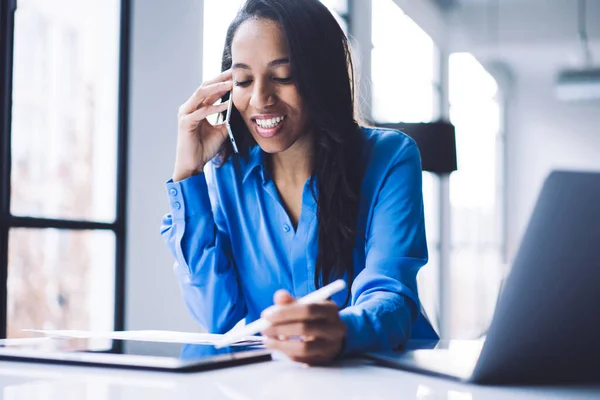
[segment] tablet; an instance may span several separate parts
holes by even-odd
[[[201,344],[189,344],[122,340],[57,338],[45,337],[39,338],[4,340],[0,341],[0,360],[84,365],[181,372],[191,372],[221,368],[271,360],[271,352],[261,345],[244,346],[240,345],[216,349],[213,345]]]

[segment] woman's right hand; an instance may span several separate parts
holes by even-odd
[[[214,103],[226,93],[232,89],[232,75],[231,70],[227,70],[212,80],[203,83],[179,109],[178,116],[178,133],[176,157],[174,171],[172,178],[174,182],[180,181],[194,175],[201,173],[205,164],[214,158],[228,136],[225,123],[213,125],[206,120],[207,116],[227,110],[228,101],[214,106]]]

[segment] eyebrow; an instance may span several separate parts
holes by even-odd
[[[287,58],[282,58],[271,61],[267,64],[267,67],[271,68],[276,66],[288,64],[290,63],[289,58],[285,57]],[[232,65],[232,69],[244,69],[249,70],[251,69],[249,65],[242,63],[236,63]]]

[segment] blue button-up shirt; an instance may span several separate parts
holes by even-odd
[[[318,240],[316,208],[310,185],[316,185],[315,179],[308,179],[303,190],[301,215],[295,230],[265,164],[265,155],[259,146],[253,146],[247,159],[235,157],[217,169],[210,162],[203,173],[175,183],[169,180],[166,185],[172,211],[163,218],[161,233],[176,260],[175,270],[181,286],[185,303],[197,321],[210,332],[221,333],[228,331],[243,318],[249,323],[259,318],[262,311],[273,304],[273,295],[277,289],[285,289],[298,298],[315,290],[314,279]],[[410,338],[436,339],[437,335],[422,311],[418,296],[416,277],[418,270],[428,262],[424,220],[420,154],[413,140],[401,132],[381,129],[362,128],[365,139],[361,160],[356,160],[365,168],[354,251],[354,275],[350,304],[339,313],[347,328],[344,353],[394,349]],[[331,298],[341,307],[344,303],[348,292],[343,291]]]

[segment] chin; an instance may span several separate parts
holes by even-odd
[[[275,136],[270,138],[266,138],[262,137],[255,132],[251,130],[251,134],[254,140],[261,148],[265,152],[271,154],[280,153],[285,151],[291,147],[296,141],[288,135],[285,131]]]
[[[257,143],[265,153],[272,154],[283,152],[291,147],[292,143],[283,143],[277,139],[277,141],[273,140],[267,140],[260,138],[257,141],[255,137]]]

